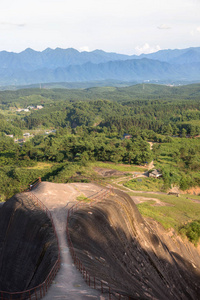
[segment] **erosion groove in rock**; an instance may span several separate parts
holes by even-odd
[[[197,249],[189,242],[183,242],[179,237],[173,238],[168,236],[166,232],[158,230],[153,223],[144,221],[130,197],[123,192],[115,190],[115,193],[104,200],[96,203],[91,206],[86,205],[81,207],[70,217],[69,224],[69,233],[76,253],[91,276],[106,281],[112,290],[122,294],[131,295],[131,299],[174,299],[191,299],[195,300],[200,299],[200,255]]]
[[[57,242],[50,219],[47,216],[44,211],[37,206],[30,197],[30,193],[24,193],[22,194],[17,194],[7,201],[0,209],[0,290],[10,292],[19,292],[30,289],[40,284],[45,280],[58,257],[58,249]]]

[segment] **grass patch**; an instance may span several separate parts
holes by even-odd
[[[35,166],[31,167],[27,167],[26,169],[32,169],[39,170],[51,168],[54,164],[55,165],[55,163],[53,164],[54,163],[46,162],[38,162]]]
[[[144,217],[149,217],[159,222],[165,229],[174,228],[178,232],[182,234],[187,236],[192,242],[196,243],[199,238],[198,234],[199,226],[193,227],[187,224],[192,224],[192,222],[199,222],[200,217],[200,204],[192,202],[192,200],[188,199],[190,195],[185,194],[178,197],[173,196],[169,195],[162,195],[154,194],[153,197],[158,199],[162,202],[170,205],[163,206],[153,206],[151,201],[146,201],[137,205],[140,212]],[[144,193],[129,193],[129,195],[140,196],[150,198],[152,198],[152,194]],[[199,199],[199,196],[194,196],[195,199]]]
[[[164,190],[163,189],[163,182],[162,178],[146,178],[140,177],[131,180],[125,183],[124,182],[124,187],[125,186],[131,189],[141,191],[152,191],[156,192]]]
[[[189,121],[184,121],[177,123],[180,124],[189,124],[195,126],[200,126],[200,120],[187,120]]]
[[[124,164],[118,164],[107,162],[96,162],[92,163],[93,168],[94,167],[107,168],[123,172],[142,172],[142,173],[148,170],[147,168],[134,165]]]
[[[168,229],[172,227],[178,230],[177,222],[174,218],[174,213],[171,211],[172,207],[164,207],[166,206],[158,207],[159,206],[154,207],[148,200],[148,202],[144,202],[140,204],[137,205],[138,208],[141,214],[146,217],[149,217],[155,220],[161,224],[162,224],[165,229]]]
[[[76,198],[78,201],[86,203],[90,203],[91,201],[92,200],[88,198],[84,195],[82,194]]]
[[[186,235],[190,241],[194,243],[196,247],[200,238],[200,220],[196,220],[198,221],[194,221],[184,226],[180,229],[180,233]]]

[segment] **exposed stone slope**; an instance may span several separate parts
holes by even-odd
[[[115,190],[115,194],[112,195],[106,200],[99,202],[92,206],[86,206],[81,208],[70,217],[70,235],[77,255],[81,260],[91,275],[107,282],[111,286],[112,290],[125,294],[130,295],[132,299],[158,299],[160,300],[191,299],[195,300],[200,299],[200,256],[198,251],[190,242],[184,242],[179,238],[172,238],[163,231],[158,230],[153,223],[147,223],[141,216],[134,203],[129,196],[122,192]]]
[[[2,291],[17,292],[26,290],[36,286],[43,282],[46,278],[58,257],[57,241],[53,231],[52,225],[50,220],[42,210],[30,200],[30,193],[25,193],[23,194],[17,194],[6,202],[0,209],[0,290]]]
[[[75,198],[85,192],[89,194],[88,196],[98,192],[102,188],[99,188],[95,185],[82,183],[60,184],[57,183],[41,182],[33,192],[48,208],[51,212],[58,236],[61,254],[61,267],[53,283],[49,289],[47,295],[42,299],[47,300],[84,300],[94,299],[103,300],[105,299],[99,291],[90,288],[85,282],[83,278],[74,265],[68,247],[66,237],[66,226],[68,209],[77,202]]]

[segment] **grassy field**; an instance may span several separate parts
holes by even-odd
[[[45,162],[37,162],[38,163],[34,166],[32,167],[28,167],[25,169],[28,169],[41,170],[50,168],[55,165],[55,163]]]
[[[142,173],[148,170],[147,168],[133,165],[125,164],[118,164],[106,162],[95,162],[91,164],[93,167],[106,168],[128,173],[131,172],[142,172]]]
[[[155,198],[167,205],[163,206],[155,205],[157,201],[149,200],[142,202],[144,203],[136,204],[141,214],[144,216],[152,218],[162,224],[165,229],[174,228],[178,232],[182,226],[186,224],[195,220],[199,220],[200,212],[200,203],[196,203],[191,200],[192,199],[200,200],[200,196],[190,195],[185,194],[178,197],[170,195],[155,194],[141,193],[136,193],[130,192],[129,195],[150,198]]]
[[[162,190],[163,188],[163,182],[162,178],[148,178],[140,177],[131,180],[125,183],[123,183],[125,187],[127,187],[134,190],[143,191],[150,191],[157,192]]]
[[[184,121],[177,124],[189,124],[195,126],[200,126],[200,120],[191,120],[187,121]]]

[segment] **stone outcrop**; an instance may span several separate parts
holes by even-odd
[[[69,230],[71,239],[76,253],[91,276],[93,276],[108,283],[112,290],[131,297],[131,299],[153,299],[164,300],[191,299],[195,300],[200,299],[200,255],[198,251],[191,243],[184,241],[179,237],[173,237],[169,235],[156,226],[154,222],[147,222],[142,218],[135,205],[129,196],[122,192],[115,190],[115,193],[108,198],[93,205],[80,207],[70,218],[69,223]]]
[[[50,219],[47,216],[44,211],[39,208],[30,198],[30,193],[25,193],[23,194],[17,194],[6,202],[0,209],[0,290],[10,292],[18,292],[30,289],[42,283],[46,278],[58,257],[58,249],[57,242]]]

